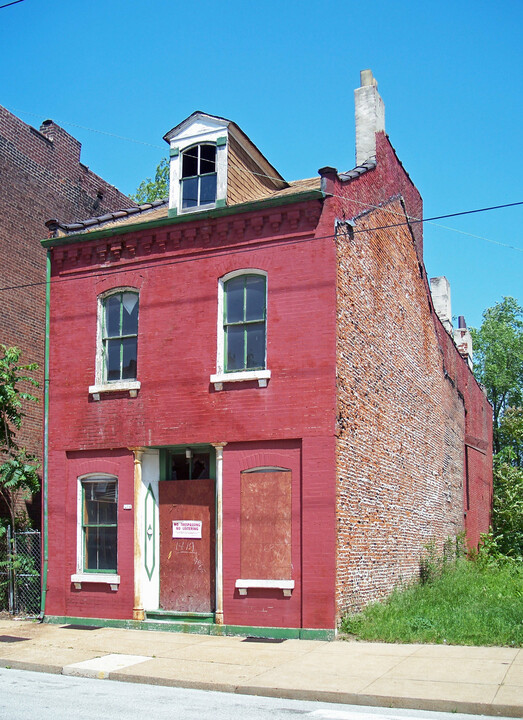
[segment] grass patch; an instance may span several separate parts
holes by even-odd
[[[437,576],[423,584],[417,583],[396,591],[384,602],[370,605],[360,614],[345,617],[341,625],[341,631],[357,637],[362,640],[409,643],[443,643],[461,645],[491,645],[523,647],[523,563],[519,562],[488,566],[462,559],[445,566]]]

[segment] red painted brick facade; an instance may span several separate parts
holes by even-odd
[[[39,241],[47,235],[46,221],[51,217],[68,222],[95,215],[129,204],[129,199],[92,172],[80,162],[80,143],[53,122],[46,121],[38,132],[0,106],[0,254],[1,260],[0,283],[2,289],[2,311],[0,315],[0,343],[19,346],[23,350],[22,362],[37,362],[41,368],[35,375],[42,385],[43,377],[45,318],[45,289],[46,255]],[[42,386],[37,393],[40,403],[29,406],[18,442],[40,456],[42,430],[43,392]],[[38,522],[38,508],[33,514]]]
[[[93,607],[71,585],[76,549],[69,545],[76,532],[76,518],[71,505],[76,496],[77,470],[69,470],[68,452],[93,455],[114,447],[128,457],[125,448],[227,442],[224,452],[224,607],[226,623],[318,627],[334,627],[335,466],[334,449],[335,371],[335,253],[332,237],[325,238],[315,222],[322,208],[320,201],[291,207],[300,214],[300,225],[291,232],[286,209],[282,207],[277,224],[273,212],[260,215],[244,215],[245,232],[234,232],[231,221],[226,241],[218,241],[217,222],[210,223],[212,246],[202,246],[200,231],[209,221],[188,223],[177,242],[157,234],[150,250],[142,250],[141,235],[126,235],[120,260],[100,265],[90,242],[83,243],[81,257],[71,262],[67,253],[60,265],[54,261],[51,291],[50,433],[49,496],[55,498],[50,514],[52,527],[61,526],[66,534],[50,551],[47,614],[132,616],[132,595],[120,588],[117,593],[89,592]],[[239,468],[252,463],[285,466],[293,470],[293,539],[296,591],[284,605],[267,590],[240,599],[233,583],[239,577],[235,483],[239,481]],[[268,332],[267,365],[273,375],[265,389],[250,381],[216,393],[208,381],[216,366],[217,293],[218,279],[241,267],[265,270],[268,280]],[[138,375],[141,385],[137,399],[115,395],[93,402],[87,388],[94,383],[98,295],[111,287],[136,287],[140,292]],[[132,576],[133,545],[119,539],[119,575]],[[132,482],[116,472],[128,495]],[[92,463],[91,472],[103,472],[104,463]],[[58,560],[57,552],[66,542],[67,554]],[[137,242],[134,258],[125,250]],[[64,481],[69,502],[63,503]],[[60,247],[52,256],[64,255]]]
[[[227,625],[333,629],[342,615],[384,595],[417,572],[423,545],[433,539],[440,543],[463,530],[463,497],[468,498],[467,530],[487,529],[491,480],[486,468],[491,450],[488,404],[450,339],[435,318],[422,261],[422,225],[408,226],[405,217],[422,215],[421,198],[396,157],[384,133],[378,134],[377,168],[343,183],[334,172],[324,171],[325,200],[286,196],[279,206],[261,200],[256,206],[162,221],[148,228],[53,239],[51,301],[49,507],[50,531],[47,615],[133,618],[133,514],[123,507],[133,503],[133,457],[129,448],[178,448],[225,443],[223,454],[223,622]],[[241,472],[255,468],[291,471],[291,557],[294,588],[289,596],[274,588],[255,589],[242,596],[236,584],[241,575]],[[267,367],[272,374],[266,388],[254,381],[226,384],[220,392],[209,379],[216,371],[218,282],[228,273],[242,269],[261,270],[267,275]],[[95,583],[76,589],[70,579],[76,568],[77,490],[80,475],[106,472],[118,478],[118,590]],[[136,398],[126,392],[101,394],[98,402],[88,388],[95,382],[97,303],[101,294],[113,288],[136,288],[140,298],[137,369],[140,388]],[[469,470],[465,476],[465,443],[468,442]],[[335,223],[352,218],[353,228]]]

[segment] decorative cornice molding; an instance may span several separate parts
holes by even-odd
[[[127,235],[113,236],[103,240],[93,241],[87,234],[81,247],[75,244],[51,248],[52,258],[59,272],[69,269],[79,270],[81,265],[86,266],[101,265],[110,266],[127,261],[136,261],[145,256],[149,259],[154,256],[158,258],[172,252],[197,251],[207,252],[231,245],[246,243],[255,245],[258,241],[266,243],[274,239],[281,240],[288,236],[305,235],[313,233],[321,214],[322,204],[307,202],[298,206],[282,207],[275,211],[269,209],[265,212],[260,211],[255,214],[220,218],[195,219],[193,223],[180,225],[172,229],[165,228],[154,231],[131,232]]]

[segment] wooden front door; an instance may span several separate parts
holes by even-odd
[[[179,612],[210,612],[214,611],[215,585],[215,482],[211,479],[193,479],[191,480],[168,480],[159,482],[160,554],[160,609]]]

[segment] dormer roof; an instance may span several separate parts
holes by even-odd
[[[225,118],[196,111],[164,135],[170,147],[170,186],[169,213],[173,215],[248,202],[260,196],[261,192],[273,192],[288,187],[287,183],[237,124]]]

